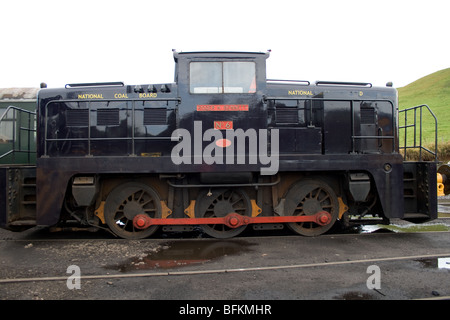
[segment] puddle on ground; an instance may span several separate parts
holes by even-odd
[[[360,233],[383,233],[383,232],[387,233],[391,232],[396,233],[426,232],[450,231],[450,225],[447,223],[436,223],[431,222],[427,223],[417,224],[411,223],[397,224],[393,223],[389,225],[378,224],[370,225],[363,225],[359,226],[357,232]],[[438,218],[450,218],[450,195],[443,197],[439,197],[438,210]]]
[[[430,258],[418,259],[414,260],[417,261],[421,263],[423,268],[440,269],[450,269],[450,257],[446,257],[442,258]]]
[[[448,195],[444,196],[438,197],[438,212],[440,217],[450,217],[450,195]]]
[[[201,264],[226,256],[235,255],[251,251],[251,244],[246,241],[241,240],[227,241],[214,240],[208,241],[203,241],[184,240],[180,241],[172,241],[162,244],[156,248],[143,253],[124,262],[117,265],[110,265],[105,268],[112,269],[122,272],[127,272],[139,270],[164,269],[177,268],[190,265]]]
[[[450,204],[438,204],[438,213],[443,217],[448,217],[450,213]]]

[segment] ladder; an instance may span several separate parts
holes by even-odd
[[[438,125],[437,118],[428,105],[425,104],[400,110],[399,111],[399,136],[403,131],[403,141],[400,141],[399,146],[400,151],[403,150],[404,161],[407,161],[407,154],[409,149],[418,149],[419,152],[418,161],[424,161],[424,156],[423,152],[430,154],[434,158],[434,162],[438,163],[437,144],[438,140],[437,136],[438,130]],[[434,121],[434,141],[435,139],[434,152],[423,145],[423,130],[424,110],[426,111],[425,115],[427,114],[431,116]],[[404,119],[400,119],[402,115]]]
[[[437,218],[437,190],[436,169],[438,161],[437,146],[437,118],[431,110],[428,105],[420,105],[399,111],[399,135],[401,136],[399,146],[400,151],[403,150],[403,159],[404,157],[403,172],[404,208],[404,219],[413,222],[418,223],[428,221]],[[429,149],[424,146],[423,132],[424,120],[424,115],[431,117],[434,128],[434,138],[435,142],[434,151]],[[407,151],[414,149],[418,150],[418,154],[413,157]],[[429,161],[425,161],[426,155],[428,160]]]

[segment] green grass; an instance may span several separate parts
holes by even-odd
[[[399,109],[402,110],[411,107],[424,104],[428,105],[437,118],[438,124],[438,152],[440,160],[450,160],[450,67],[436,72],[422,78],[402,88],[398,88],[399,98]],[[434,150],[435,139],[434,136],[434,119],[431,115],[423,111],[422,144],[428,148]],[[409,128],[407,132],[408,140],[408,144],[412,146],[413,140],[413,129]],[[414,115],[411,111],[408,114],[408,120],[407,124],[412,124]],[[403,145],[404,132],[400,131],[400,145]],[[399,126],[404,125],[404,115],[399,118]],[[417,131],[417,139],[420,138]],[[418,139],[415,143],[419,144]]]

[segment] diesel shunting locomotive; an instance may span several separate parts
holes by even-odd
[[[374,87],[369,83],[347,82],[266,80],[266,63],[269,53],[253,52],[174,52],[175,78],[173,83],[126,85],[120,82],[72,84],[60,89],[44,88],[38,93],[35,132],[28,128],[36,138],[36,163],[29,165],[7,164],[0,167],[0,226],[12,230],[20,230],[37,225],[60,226],[74,222],[82,226],[98,229],[105,228],[121,238],[136,239],[149,237],[160,227],[167,231],[188,231],[199,225],[207,235],[218,238],[228,238],[239,235],[248,225],[259,230],[280,229],[287,225],[293,232],[307,236],[316,236],[328,231],[337,221],[345,225],[352,223],[389,223],[390,219],[397,218],[420,222],[437,218],[436,161],[406,162],[400,152],[397,92],[390,83],[385,87]]]

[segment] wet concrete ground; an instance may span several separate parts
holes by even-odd
[[[85,299],[90,300],[128,300],[132,299],[157,300],[258,300],[344,299],[356,299],[387,300],[450,297],[450,271],[448,263],[450,256],[450,232],[423,232],[405,233],[385,232],[325,235],[313,238],[292,235],[255,237],[245,237],[223,241],[214,239],[162,239],[131,241],[111,238],[106,235],[84,233],[70,234],[56,234],[54,239],[49,240],[48,229],[36,229],[20,234],[0,232],[0,266],[0,279],[26,279],[21,282],[0,282],[0,299],[11,300]],[[74,273],[67,273],[69,266],[77,266],[81,272],[80,289],[69,289],[66,282]],[[380,289],[369,288],[367,282],[372,275],[367,268],[374,265],[379,267]],[[58,277],[50,281],[39,281],[41,277]]]

